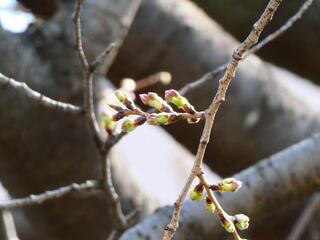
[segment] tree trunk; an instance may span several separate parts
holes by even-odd
[[[212,141],[209,145],[206,156],[206,161],[214,170],[223,175],[228,175],[246,167],[261,158],[276,152],[310,135],[319,129],[320,95],[319,88],[306,80],[273,65],[262,61],[253,55],[242,63],[227,95],[226,100],[217,116]],[[160,70],[166,70],[172,72],[174,80],[170,88],[179,88],[225,62],[232,55],[232,50],[238,43],[218,25],[190,2],[183,0],[146,0],[143,4],[124,44],[111,70],[112,79],[120,79],[124,77],[132,77],[139,78]],[[177,139],[194,152],[198,144],[202,126],[189,125],[180,123],[165,128]],[[217,81],[212,81],[188,95],[190,101],[200,110],[205,109],[214,95],[217,85]],[[158,91],[163,95],[163,87]],[[277,15],[273,21],[277,22]]]
[[[250,229],[254,229],[260,223],[268,225],[270,221],[275,221],[283,209],[287,209],[290,205],[294,204],[315,192],[320,190],[320,136],[316,135],[280,152],[233,176],[237,179],[241,180],[243,184],[239,191],[235,193],[225,193],[217,196],[219,201],[227,212],[233,215],[238,213],[242,213],[250,216]],[[213,215],[207,213],[203,204],[199,204],[188,201],[184,204],[180,221],[180,226],[174,239],[222,239],[223,229]],[[121,240],[150,239],[160,239],[162,235],[164,226],[168,223],[173,211],[173,207],[166,207],[160,209],[154,214],[127,231],[121,238]],[[240,235],[248,237],[248,232]],[[257,237],[249,236],[249,238],[258,239]],[[286,220],[290,223],[290,218]]]

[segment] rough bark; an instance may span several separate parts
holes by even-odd
[[[319,129],[318,115],[320,108],[319,101],[319,88],[306,80],[284,70],[262,61],[258,58],[253,56],[248,58],[241,66],[235,80],[232,84],[225,103],[217,117],[217,121],[214,127],[215,132],[206,157],[208,164],[221,174],[228,175],[246,167],[255,161],[278,151],[308,136]],[[149,0],[144,2],[112,69],[111,75],[114,80],[129,76],[138,78],[160,70],[167,70],[173,73],[174,81],[170,87],[178,89],[186,83],[195,79],[226,61],[232,55],[232,50],[238,43],[200,10],[188,1],[180,0],[161,0],[153,1]],[[176,138],[194,152],[200,135],[200,127],[177,124],[167,128]],[[199,110],[207,107],[215,91],[217,83],[210,82],[204,86],[188,95],[191,102],[195,104]],[[274,21],[278,22],[276,16]]]
[[[98,156],[93,142],[81,117],[73,116],[59,112],[49,110],[2,86],[1,93],[0,142],[1,150],[0,173],[3,183],[13,197],[20,197],[54,188],[74,182],[81,182],[87,179],[98,179],[100,174]],[[17,36],[0,30],[0,53],[6,60],[1,62],[0,71],[20,81],[24,81],[37,90],[54,98],[79,104],[82,102],[82,93],[81,70],[73,49],[71,23],[72,4],[66,5],[50,22],[46,22],[40,26],[32,26],[25,35]],[[24,239],[102,239],[106,237],[112,223],[108,217],[106,201],[102,195],[81,199],[77,199],[71,196],[64,198],[60,201],[52,202],[39,206],[23,209],[24,214],[29,218],[33,230],[27,233],[18,227],[21,235]],[[86,50],[91,59],[112,41],[120,41],[127,30],[134,15],[134,9],[130,8],[135,1],[91,1],[86,4],[83,18]],[[126,212],[133,206],[140,206],[144,208],[142,212],[146,213],[151,210],[148,203],[149,199],[144,194],[137,194],[139,188],[132,179],[121,179],[121,185],[135,186],[123,193],[122,197],[126,200]],[[127,175],[125,168],[117,172],[120,176]],[[98,39],[98,43],[90,44],[94,39]],[[118,163],[114,163],[114,168],[119,168]]]
[[[229,214],[243,213],[251,217],[250,228],[254,229],[257,224],[274,220],[281,211],[312,193],[320,190],[320,135],[315,135],[262,161],[251,167],[233,176],[244,183],[241,189],[235,193],[225,193],[218,196],[219,200]],[[181,224],[176,235],[175,239],[221,239],[221,234],[223,229],[211,214],[206,213],[203,204],[199,204],[192,202],[186,202],[184,208],[181,220]],[[169,220],[172,213],[173,207],[166,207],[158,210],[156,213],[130,229],[122,236],[121,240],[148,239],[159,239],[162,234],[163,228]]]

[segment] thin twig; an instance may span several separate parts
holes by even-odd
[[[60,102],[52,99],[30,88],[27,84],[23,82],[19,82],[0,73],[0,84],[3,85],[7,86],[30,98],[34,100],[40,104],[51,109],[56,109],[64,112],[68,112],[74,114],[82,114],[83,112],[82,108],[79,107],[72,104]]]
[[[3,233],[5,240],[19,240],[16,229],[13,217],[10,211],[8,210],[2,210],[1,213],[3,232]]]
[[[90,72],[95,72],[99,65],[100,66],[101,64],[109,54],[116,45],[115,43],[112,43],[104,49],[96,58],[97,59],[93,60],[89,67]]]
[[[75,35],[75,49],[77,52],[80,60],[83,73],[85,89],[84,94],[84,108],[86,120],[89,126],[89,128],[94,139],[98,150],[100,154],[101,172],[102,178],[100,182],[100,189],[104,192],[107,199],[108,205],[115,224],[114,229],[111,234],[112,239],[117,239],[118,237],[128,226],[126,217],[122,211],[119,197],[115,190],[112,180],[111,173],[111,165],[110,158],[106,157],[110,148],[106,148],[107,144],[107,140],[103,140],[100,127],[99,126],[94,109],[93,82],[94,73],[111,51],[115,44],[110,45],[99,54],[93,62],[89,64],[86,56],[83,50],[81,31],[81,25],[80,16],[83,0],[76,0],[74,13],[73,16],[73,24]]]
[[[313,2],[313,0],[306,0],[295,14],[287,20],[285,24],[283,25],[277,30],[269,35],[258,44],[248,51],[244,58],[246,58],[250,55],[255,53],[261,49],[263,47],[280,36],[290,28],[292,27],[294,23],[300,19],[309,8],[310,6]],[[187,93],[200,87],[208,81],[215,79],[227,69],[227,64],[223,64],[212,71],[206,74],[197,80],[194,81],[189,83],[182,87],[178,92],[182,95],[188,94]]]
[[[207,194],[207,195],[214,205],[215,207],[215,212],[219,219],[219,220],[223,226],[223,221],[229,217],[229,215],[225,212],[220,204],[214,195],[210,188],[210,185],[205,178],[203,174],[201,174],[197,177],[199,178],[199,182],[203,185]],[[241,239],[236,229],[235,230],[233,233],[233,236],[235,240]]]
[[[315,193],[310,199],[307,204],[305,208],[303,210],[301,214],[298,218],[292,229],[292,230],[287,238],[287,240],[299,240],[305,229],[307,225],[310,221],[317,207],[319,207],[320,199],[320,193]]]
[[[282,0],[270,0],[267,6],[258,21],[253,25],[253,29],[248,36],[233,53],[224,75],[219,81],[219,86],[216,94],[211,104],[207,110],[205,125],[202,134],[198,148],[194,165],[188,178],[175,204],[174,212],[170,222],[165,228],[164,233],[163,240],[171,240],[173,237],[178,227],[180,214],[182,207],[184,201],[192,183],[196,177],[202,175],[202,164],[206,148],[209,141],[213,123],[217,112],[221,104],[225,99],[226,93],[230,83],[234,76],[240,62],[246,53],[258,40],[262,31],[271,20]]]
[[[47,191],[43,193],[35,195],[31,195],[27,197],[14,199],[9,200],[4,202],[0,202],[0,210],[16,208],[42,204],[44,202],[51,200],[57,199],[69,194],[74,193],[81,193],[88,192],[96,190],[99,190],[99,184],[95,181],[91,180],[80,184],[74,183],[70,185],[64,186],[54,190]]]
[[[90,71],[88,61],[83,49],[82,39],[81,32],[81,27],[80,14],[82,7],[83,0],[76,0],[74,13],[72,17],[75,36],[74,42],[74,46],[80,60],[84,78],[84,83],[85,87],[84,90],[84,106],[85,116],[88,124],[91,130],[91,132],[97,145],[100,146],[102,141],[99,127],[94,110],[93,95],[93,73]]]

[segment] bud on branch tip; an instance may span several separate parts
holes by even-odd
[[[146,105],[154,108],[161,112],[173,112],[173,110],[167,102],[155,93],[151,92],[150,92],[146,94],[141,94],[139,95],[142,102]]]
[[[201,201],[203,197],[204,186],[201,183],[197,185],[193,188],[195,189],[192,189],[190,193],[190,197],[192,201]]]
[[[220,181],[215,185],[211,185],[210,188],[211,190],[221,192],[221,193],[226,192],[235,192],[241,187],[242,183],[242,182],[236,179],[232,178],[227,178],[225,179]]]
[[[129,94],[123,91],[117,90],[116,92],[115,90],[115,95],[120,102],[125,105],[128,109],[132,110],[135,109],[135,106],[133,101],[129,95]]]

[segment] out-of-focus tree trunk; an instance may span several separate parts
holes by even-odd
[[[261,50],[261,57],[265,58],[266,60],[287,68],[299,74],[311,79],[315,82],[320,83],[318,70],[320,66],[319,56],[320,52],[319,44],[320,38],[320,7],[315,0],[313,5],[298,23],[290,30],[273,43]],[[266,1],[247,0],[241,1],[234,0],[218,1],[192,0],[197,4],[203,8],[210,16],[218,22],[229,32],[239,40],[244,39],[247,33],[251,28],[253,21],[259,17],[259,12],[265,7]],[[279,9],[275,17],[278,21],[272,21],[271,26],[265,31],[264,36],[275,30],[291,16],[293,15],[304,1],[297,0],[293,0],[284,3]]]
[[[316,135],[278,153],[233,176],[242,181],[243,185],[237,193],[224,193],[218,196],[219,201],[227,212],[232,215],[242,213],[250,216],[250,229],[255,230],[256,224],[269,225],[270,221],[276,221],[277,216],[284,210],[293,205],[300,200],[312,193],[320,190],[320,136]],[[207,213],[203,204],[189,201],[185,203],[181,216],[181,223],[175,236],[175,239],[223,239],[220,233],[226,233],[212,213]],[[121,240],[131,240],[146,239],[155,240],[161,238],[164,226],[168,223],[174,207],[165,207],[160,209],[154,214],[129,230],[122,236]],[[259,237],[249,236],[248,231],[240,234],[251,239],[262,239]],[[271,239],[285,239],[274,235]],[[290,219],[287,219],[287,223],[290,223]]]
[[[253,56],[249,58],[242,63],[219,114],[215,123],[212,141],[209,145],[206,157],[208,164],[221,174],[228,175],[248,166],[255,161],[278,151],[308,136],[319,129],[320,95],[320,89],[308,81]],[[226,61],[230,57],[232,50],[238,43],[218,25],[190,2],[183,0],[146,0],[143,4],[113,67],[111,74],[113,79],[125,77],[142,77],[159,70],[167,70],[172,72],[174,80],[170,87],[178,89],[186,83],[195,79]],[[195,151],[199,140],[201,125],[196,126],[179,123],[165,128],[180,141],[190,149]],[[191,102],[195,104],[201,110],[206,108],[214,95],[218,81],[210,82],[188,95]]]
[[[6,88],[1,86],[0,148],[1,150],[0,173],[3,183],[13,197],[20,197],[58,187],[75,182],[80,182],[90,179],[96,179],[100,177],[99,157],[83,119],[79,117],[47,109]],[[4,58],[0,65],[0,71],[20,81],[24,81],[37,90],[51,97],[67,102],[82,104],[82,81],[80,65],[77,57],[73,49],[73,40],[71,24],[71,17],[74,1],[62,8],[54,18],[40,26],[34,26],[21,36],[14,35],[0,30],[0,53]],[[38,206],[22,209],[32,224],[34,236],[30,230],[29,235],[22,234],[23,239],[39,239],[39,235],[43,239],[105,239],[112,223],[107,213],[107,205],[103,195],[99,195],[81,199],[70,196],[57,201]],[[85,3],[82,21],[84,25],[83,32],[85,41],[86,51],[91,59],[112,41],[120,41],[124,36],[136,10],[136,0],[130,1],[91,1]],[[133,206],[139,205],[145,214],[151,211],[148,196],[139,194],[137,185],[123,192],[122,198],[126,200],[125,209],[126,213]],[[128,177],[128,179],[121,179],[121,184],[133,186],[136,182]],[[117,172],[120,176],[127,175],[125,168]],[[121,162],[116,162],[113,168],[117,168]],[[120,179],[119,175],[114,178]]]

